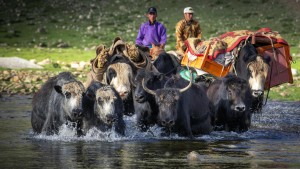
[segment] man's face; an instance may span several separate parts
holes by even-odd
[[[151,12],[147,14],[147,16],[150,22],[152,23],[156,20],[157,14],[153,12]]]
[[[193,13],[185,13],[184,16],[186,21],[191,21],[193,18]]]

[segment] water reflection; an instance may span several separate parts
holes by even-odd
[[[66,127],[61,135],[55,136],[32,135],[31,124],[30,125],[31,97],[25,97],[13,96],[15,97],[1,98],[0,105],[0,164],[1,168],[157,168],[161,167],[166,168],[184,168],[188,167],[197,168],[283,168],[300,168],[300,120],[300,102],[269,102],[267,106],[263,109],[263,114],[254,116],[251,130],[242,134],[231,132],[214,132],[209,135],[200,137],[193,140],[188,140],[175,135],[169,138],[160,138],[159,129],[154,127],[152,129],[152,133],[141,133],[136,130],[132,122],[134,119],[130,118],[126,118],[127,130],[126,128],[127,137],[120,137],[112,133],[102,133],[98,131],[92,131],[85,137],[79,138],[72,134]],[[199,159],[195,161],[187,160],[187,155],[193,151],[199,154]]]

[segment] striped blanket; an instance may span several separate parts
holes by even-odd
[[[269,28],[262,28],[256,31],[244,30],[233,31],[225,33],[217,37],[212,38],[208,40],[202,41],[200,39],[194,38],[190,38],[185,41],[185,43],[190,53],[196,56],[202,56],[206,53],[208,52],[208,58],[212,60],[213,60],[220,54],[233,51],[233,49],[237,47],[240,43],[242,41],[246,40],[250,38],[252,42],[257,48],[257,46],[261,46],[270,45],[273,41],[273,44],[278,43],[280,43],[288,45],[288,43],[282,38],[278,32],[273,31]]]

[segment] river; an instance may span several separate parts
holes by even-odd
[[[170,137],[161,137],[159,128],[155,126],[151,128],[151,132],[142,133],[137,130],[134,124],[134,116],[125,118],[126,126],[126,136],[122,137],[113,132],[109,132],[103,133],[96,130],[92,130],[85,136],[79,138],[73,135],[76,132],[66,126],[63,126],[59,135],[52,136],[38,135],[34,135],[32,131],[30,119],[31,115],[31,104],[32,98],[29,96],[2,96],[0,99],[0,169],[9,168],[300,168],[300,102],[283,102],[269,101],[263,109],[262,114],[252,116],[252,125],[250,130],[244,133],[240,134],[233,132],[213,132],[209,135],[198,137],[192,140],[174,135]],[[190,152],[196,152],[198,160],[189,160],[187,157]]]

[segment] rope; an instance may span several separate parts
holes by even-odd
[[[269,83],[267,95],[265,101],[266,102],[262,105],[264,106],[268,103],[267,102],[269,94],[271,83],[272,67],[272,62],[270,68],[271,66],[271,68],[270,72]]]
[[[271,61],[270,69],[271,67],[270,74],[269,83],[268,90],[266,98],[264,105],[264,107],[267,103],[268,98],[271,84],[272,76],[272,69],[273,65]],[[265,35],[264,31],[262,34],[268,38],[270,40],[273,52],[273,56],[276,62],[277,59],[275,58],[277,57],[276,54],[273,42],[271,38],[272,37],[270,37],[266,35]],[[276,67],[277,68],[277,72],[278,72],[278,68]]]

